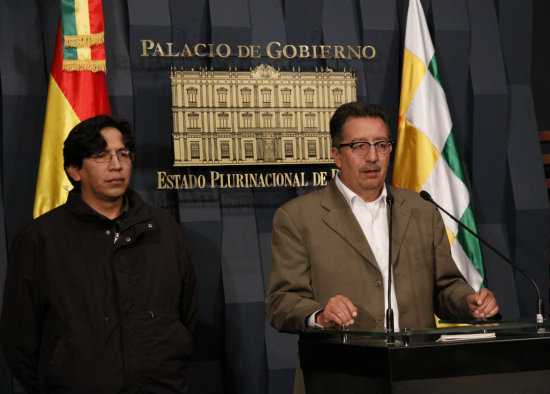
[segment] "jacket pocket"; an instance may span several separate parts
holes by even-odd
[[[62,377],[63,370],[65,370],[65,368],[74,358],[74,346],[71,340],[66,336],[60,337],[56,343],[52,353],[46,365],[47,377],[55,381]]]
[[[141,314],[140,321],[143,350],[148,356],[150,365],[157,369],[163,364],[172,362],[179,363],[185,363],[188,361],[192,351],[192,337],[190,333],[180,320],[179,313],[175,311],[154,310]]]
[[[41,363],[42,367],[41,376],[49,393],[56,390],[68,392],[106,392],[93,387],[101,387],[101,381],[97,376],[106,377],[99,371],[103,366],[110,364],[108,368],[113,369],[113,360],[106,361],[99,358],[103,353],[102,343],[98,339],[97,325],[95,330],[91,328],[89,324],[79,320],[68,320],[63,328],[57,327],[50,327],[47,331],[51,334],[45,338],[43,343],[44,351],[41,355]]]
[[[64,386],[75,380],[75,366],[74,366],[77,348],[76,338],[68,331],[64,331],[57,338],[52,345],[50,354],[46,353],[41,364],[43,365],[42,374],[42,378],[47,386],[57,387]]]

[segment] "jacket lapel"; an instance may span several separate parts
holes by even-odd
[[[388,185],[387,188],[389,193],[391,193],[394,197],[393,213],[392,244],[392,266],[395,266],[405,235],[410,219],[411,211],[405,202],[398,189]]]
[[[343,195],[341,193],[334,180],[326,188],[321,204],[327,211],[327,213],[322,220],[334,231],[345,240],[348,244],[378,270],[378,264],[361,228]]]

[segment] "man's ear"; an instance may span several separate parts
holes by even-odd
[[[79,169],[75,166],[71,165],[66,167],[66,170],[68,174],[73,181],[78,182],[81,180]]]
[[[337,168],[341,168],[341,159],[339,149],[335,147],[331,147],[333,148],[331,149],[334,162]]]

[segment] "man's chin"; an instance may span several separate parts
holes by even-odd
[[[127,189],[126,187],[124,188],[120,187],[122,188],[119,188],[113,189],[106,193],[105,192],[105,196],[113,201],[115,201],[121,199],[125,193]]]
[[[372,179],[379,179],[380,177],[380,171],[363,171],[362,170],[361,175],[363,178]]]
[[[375,175],[368,175],[368,173],[362,173],[361,179],[360,180],[362,185],[366,187],[371,188],[382,187],[382,186],[384,182],[385,181],[380,178],[380,172]]]
[[[374,191],[381,191],[384,183],[376,180],[371,181],[373,182],[363,182],[361,185],[364,190],[367,191],[373,192]]]
[[[119,193],[124,194],[126,191],[128,187],[128,184],[126,183],[112,183],[108,189],[107,193],[117,194]]]

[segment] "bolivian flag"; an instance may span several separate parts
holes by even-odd
[[[105,58],[103,12],[101,0],[61,0],[61,22],[58,30],[50,76],[44,129],[33,216],[36,217],[64,203],[71,185],[65,174],[63,167],[63,143],[69,132],[75,125],[86,119],[99,114],[111,114],[105,78]]]
[[[434,50],[422,7],[419,0],[410,0],[406,28],[399,115],[398,137],[394,165],[393,182],[396,186],[417,191],[425,190],[431,194],[438,203],[475,231],[477,231],[471,206],[469,193],[453,133],[453,128],[444,90],[441,84]],[[482,286],[484,274],[482,258],[479,241],[442,213],[451,247],[452,255],[459,269],[468,282],[476,291]]]

